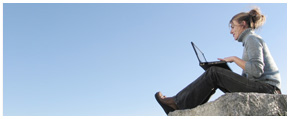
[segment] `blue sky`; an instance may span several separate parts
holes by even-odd
[[[281,73],[282,81],[282,93],[287,95],[287,56],[286,52],[287,46],[287,4],[200,4],[196,3],[168,4],[52,4],[14,4],[4,3],[3,8],[3,110],[4,116],[160,116],[166,115],[154,98],[155,92],[160,91],[167,96],[173,96],[204,72],[202,68],[198,66],[198,62],[190,43],[192,40],[203,51],[209,61],[229,56],[242,56],[243,45],[235,41],[230,33],[229,20],[237,13],[250,10],[251,6],[259,6],[267,18],[265,25],[257,31],[268,45]],[[232,63],[230,68],[241,75],[241,69]],[[210,100],[218,98],[223,93],[218,91]]]

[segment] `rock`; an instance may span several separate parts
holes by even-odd
[[[168,116],[287,116],[287,95],[275,94],[253,93],[226,93],[214,101],[206,103],[197,107],[192,109],[178,110],[169,113]]]

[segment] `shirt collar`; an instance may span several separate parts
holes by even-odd
[[[244,44],[244,40],[245,36],[246,36],[250,33],[255,31],[250,28],[249,28],[245,30],[241,33],[241,34],[237,40],[239,42],[243,42]]]

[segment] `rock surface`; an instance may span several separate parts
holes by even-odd
[[[206,103],[202,105],[195,107],[197,108],[182,110],[177,110],[168,114],[168,116],[287,116],[287,95],[275,94],[253,93],[226,93],[214,101]]]

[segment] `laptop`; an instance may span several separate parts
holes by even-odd
[[[203,52],[201,52],[201,51],[192,41],[191,43],[193,48],[196,54],[197,58],[199,61],[199,65],[205,70],[206,70],[212,66],[215,66],[224,68],[229,70],[232,71],[228,65],[227,62],[223,61],[219,61],[207,62],[206,58],[205,57]]]

